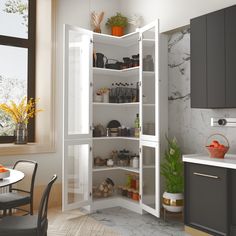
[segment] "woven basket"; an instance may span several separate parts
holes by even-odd
[[[221,147],[211,147],[208,145],[206,145],[206,147],[209,153],[209,156],[213,158],[219,158],[223,159],[226,153],[228,152],[229,148],[229,142],[228,140],[224,135],[220,134],[214,134],[210,136],[209,136],[207,140],[207,144],[209,140],[209,139],[213,137],[218,135],[219,136],[223,137],[225,140],[227,144],[228,145],[223,148]]]

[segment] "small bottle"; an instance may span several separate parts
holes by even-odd
[[[139,136],[139,115],[137,112],[136,117],[134,124],[135,132],[134,136],[138,138]]]
[[[138,169],[139,167],[139,160],[137,156],[136,156],[133,158],[132,167]]]

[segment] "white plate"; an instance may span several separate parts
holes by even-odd
[[[10,171],[9,170],[6,172],[1,172],[0,175],[0,179],[6,178],[10,176]]]

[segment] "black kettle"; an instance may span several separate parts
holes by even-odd
[[[96,67],[103,68],[104,68],[105,62],[107,61],[107,57],[105,56],[103,55],[105,54],[100,53],[96,53],[96,64],[95,62],[96,66]]]

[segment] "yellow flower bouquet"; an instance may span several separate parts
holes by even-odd
[[[4,103],[0,105],[0,110],[1,110],[12,119],[16,126],[15,133],[16,139],[15,143],[18,144],[23,144],[27,143],[27,125],[29,121],[29,119],[34,117],[38,112],[43,111],[40,109],[36,109],[36,105],[39,100],[40,99],[35,99],[31,98],[27,101],[27,97],[24,97],[18,105],[13,101],[12,102],[11,100],[9,105]]]

